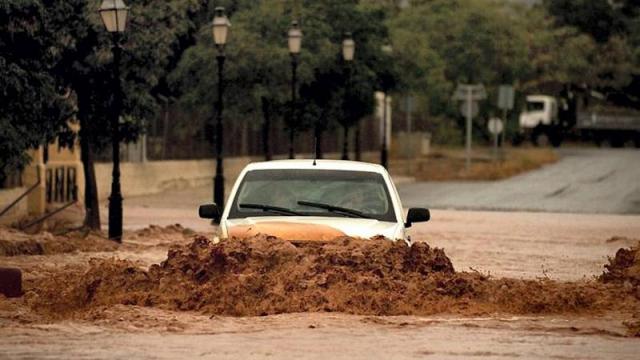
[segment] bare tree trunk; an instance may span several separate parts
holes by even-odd
[[[80,119],[80,133],[81,159],[83,164],[85,184],[85,194],[84,198],[85,210],[85,218],[84,225],[90,229],[99,231],[101,227],[97,186],[93,156],[90,145],[91,139],[91,134],[86,117],[86,113],[80,110],[78,115]],[[83,104],[79,104],[79,108],[82,108]]]

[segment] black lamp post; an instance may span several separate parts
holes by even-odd
[[[350,88],[351,84],[351,64],[354,57],[355,47],[355,43],[350,33],[346,33],[342,43],[342,48],[343,60],[345,61],[346,85],[344,107],[344,116],[348,117],[350,113],[348,101],[351,90]],[[343,125],[344,133],[344,140],[343,145],[342,160],[349,160],[348,151],[348,144],[349,122],[352,119],[346,118]]]
[[[122,49],[119,44],[121,34],[125,31],[128,12],[129,9],[122,0],[103,0],[99,10],[100,15],[107,31],[112,34],[112,42],[114,83],[113,100],[112,104],[113,112],[111,117],[113,165],[111,194],[109,199],[108,232],[109,239],[119,242],[122,242],[122,235],[123,219],[121,186],[120,181],[120,158],[119,145],[120,141],[119,124],[119,120],[122,109],[122,91],[120,81],[120,62]]]
[[[387,93],[389,89],[386,88],[386,86],[383,86],[383,90],[384,94],[383,99],[383,126],[382,135],[381,158],[381,165],[386,169],[388,169],[388,145],[387,132],[388,132],[387,125],[387,113],[388,109],[387,102]],[[391,44],[382,46],[382,51],[387,54],[391,56],[392,50]]]
[[[383,98],[383,118],[382,123],[383,121],[381,152],[381,159],[380,164],[386,169],[388,169],[388,159],[387,136],[387,91],[388,90],[384,89]]]
[[[225,14],[223,7],[216,7],[212,28],[214,41],[216,45],[218,52],[216,57],[218,69],[218,90],[216,108],[216,129],[215,134],[216,156],[216,171],[214,179],[214,201],[220,208],[224,207],[224,198],[225,194],[224,185],[223,154],[223,125],[222,121],[223,105],[223,95],[224,87],[223,70],[225,59],[224,49],[226,42],[230,23]]]
[[[295,157],[294,143],[295,137],[295,129],[298,124],[298,118],[296,94],[298,57],[301,49],[302,33],[297,21],[293,21],[288,32],[288,46],[291,57],[291,67],[292,71],[291,86],[291,117],[289,127],[289,158],[292,159]]]

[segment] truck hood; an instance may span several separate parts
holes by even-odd
[[[332,240],[338,237],[345,236],[364,238],[369,238],[379,235],[392,239],[402,238],[400,224],[391,222],[385,222],[373,219],[367,219],[338,217],[278,216],[276,217],[254,217],[226,220],[225,224],[228,237],[251,237],[259,234],[275,236],[287,240],[296,241],[325,241]]]

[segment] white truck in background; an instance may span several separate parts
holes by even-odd
[[[558,148],[564,139],[571,138],[586,141],[592,141],[601,146],[620,147],[630,144],[640,148],[640,111],[631,109],[612,106],[606,103],[603,95],[592,91],[588,95],[577,98],[574,93],[569,93],[568,98],[557,98],[547,95],[530,95],[526,97],[526,107],[519,117],[519,130],[512,140],[514,145],[518,145],[524,141],[529,140],[536,146],[545,146],[550,144]]]
[[[557,133],[559,127],[558,112],[558,104],[555,97],[544,95],[531,95],[526,97],[526,103],[525,110],[519,115],[519,132],[514,139],[514,145],[518,145],[523,141],[529,139],[535,146],[545,146],[551,142],[554,146],[559,146],[561,142],[560,138]]]

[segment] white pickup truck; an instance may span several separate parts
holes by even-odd
[[[410,244],[411,240],[406,231],[413,223],[428,221],[431,213],[425,208],[410,208],[405,222],[401,201],[389,174],[382,166],[363,162],[331,160],[310,160],[288,160],[252,163],[241,172],[230,193],[228,201],[223,211],[215,204],[202,205],[199,209],[200,217],[210,219],[219,224],[218,239],[249,237],[261,234],[276,236],[291,241],[327,241],[343,236],[366,238],[381,236],[393,240],[403,240]]]

